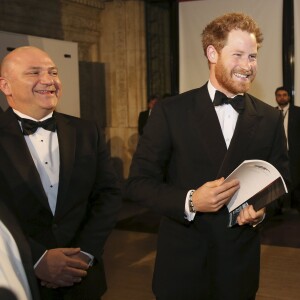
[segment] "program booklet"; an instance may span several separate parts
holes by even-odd
[[[232,197],[227,206],[229,213],[229,222],[228,226],[231,227],[237,223],[237,218],[241,210],[248,205],[252,205],[256,211],[264,207],[284,194],[288,192],[284,179],[276,168],[271,164],[262,160],[246,160],[238,166],[225,180],[225,182],[234,179],[238,179],[240,183],[240,187]]]

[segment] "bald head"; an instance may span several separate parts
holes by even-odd
[[[10,107],[36,119],[40,119],[47,115],[54,110],[61,96],[61,91],[62,89],[60,80],[58,76],[58,71],[56,66],[52,60],[46,52],[36,47],[30,46],[23,46],[15,49],[5,56],[1,64],[0,88],[5,95]]]
[[[0,75],[4,77],[9,76],[9,72],[12,67],[14,63],[18,63],[21,60],[25,58],[25,60],[27,55],[31,56],[36,54],[34,53],[39,53],[46,56],[50,58],[46,52],[36,47],[32,46],[23,46],[15,49],[7,54],[3,59],[1,63]]]

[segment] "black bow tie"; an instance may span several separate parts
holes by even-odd
[[[215,107],[223,104],[229,104],[239,113],[241,113],[244,109],[244,96],[242,95],[238,95],[233,98],[229,98],[224,94],[221,92],[217,90],[216,91],[213,103]]]
[[[56,128],[56,121],[54,117],[53,116],[41,122],[19,117],[20,116],[16,115],[18,120],[21,122],[23,134],[26,135],[30,135],[35,133],[39,127],[41,127],[45,129],[50,131],[55,132]]]

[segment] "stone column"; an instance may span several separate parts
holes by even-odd
[[[139,112],[146,108],[146,48],[144,10],[144,1],[125,1],[115,0],[105,3],[105,9],[101,11],[100,22],[101,26],[100,47],[100,52],[99,57],[101,63],[105,63],[106,92],[107,122],[107,128],[106,133],[112,156],[120,173],[126,178],[128,173],[133,153],[134,153],[138,138],[137,129],[137,121]]]

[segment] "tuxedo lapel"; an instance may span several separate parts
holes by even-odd
[[[198,145],[199,149],[204,149],[205,154],[213,163],[216,167],[221,165],[227,150],[226,145],[218,118],[211,100],[207,89],[207,85],[206,85],[199,89],[199,94],[197,92],[194,100],[194,104],[188,112],[188,119],[191,120],[192,125],[188,128],[194,128],[197,136],[196,141],[194,141],[195,145]]]
[[[245,96],[245,110],[239,115],[236,126],[235,131],[230,144],[229,148],[222,164],[219,170],[218,177],[227,176],[232,172],[234,168],[238,166],[243,160],[248,149],[252,142],[254,135],[259,133],[256,132],[260,120],[262,116],[259,115],[256,110],[249,95],[247,93]]]
[[[59,113],[55,113],[55,117],[57,121],[57,131],[59,144],[60,160],[60,165],[59,186],[57,200],[55,216],[57,217],[63,213],[64,204],[67,204],[61,199],[67,199],[66,194],[69,187],[71,176],[73,170],[73,166],[75,158],[76,144],[76,131],[74,127],[70,125],[69,120]]]
[[[3,160],[7,159],[9,161],[3,161],[4,165],[8,163],[8,166],[13,166],[13,170],[9,169],[7,170],[8,174],[15,171],[18,172],[21,177],[21,182],[25,182],[28,187],[32,192],[46,207],[50,209],[49,206],[46,194],[45,193],[37,170],[17,120],[13,114],[13,112],[10,108],[7,112],[3,113],[0,122],[0,133],[1,131],[0,145],[3,150],[6,157],[2,157]],[[10,184],[17,184],[17,182],[13,182]],[[9,179],[8,182],[12,182]]]

